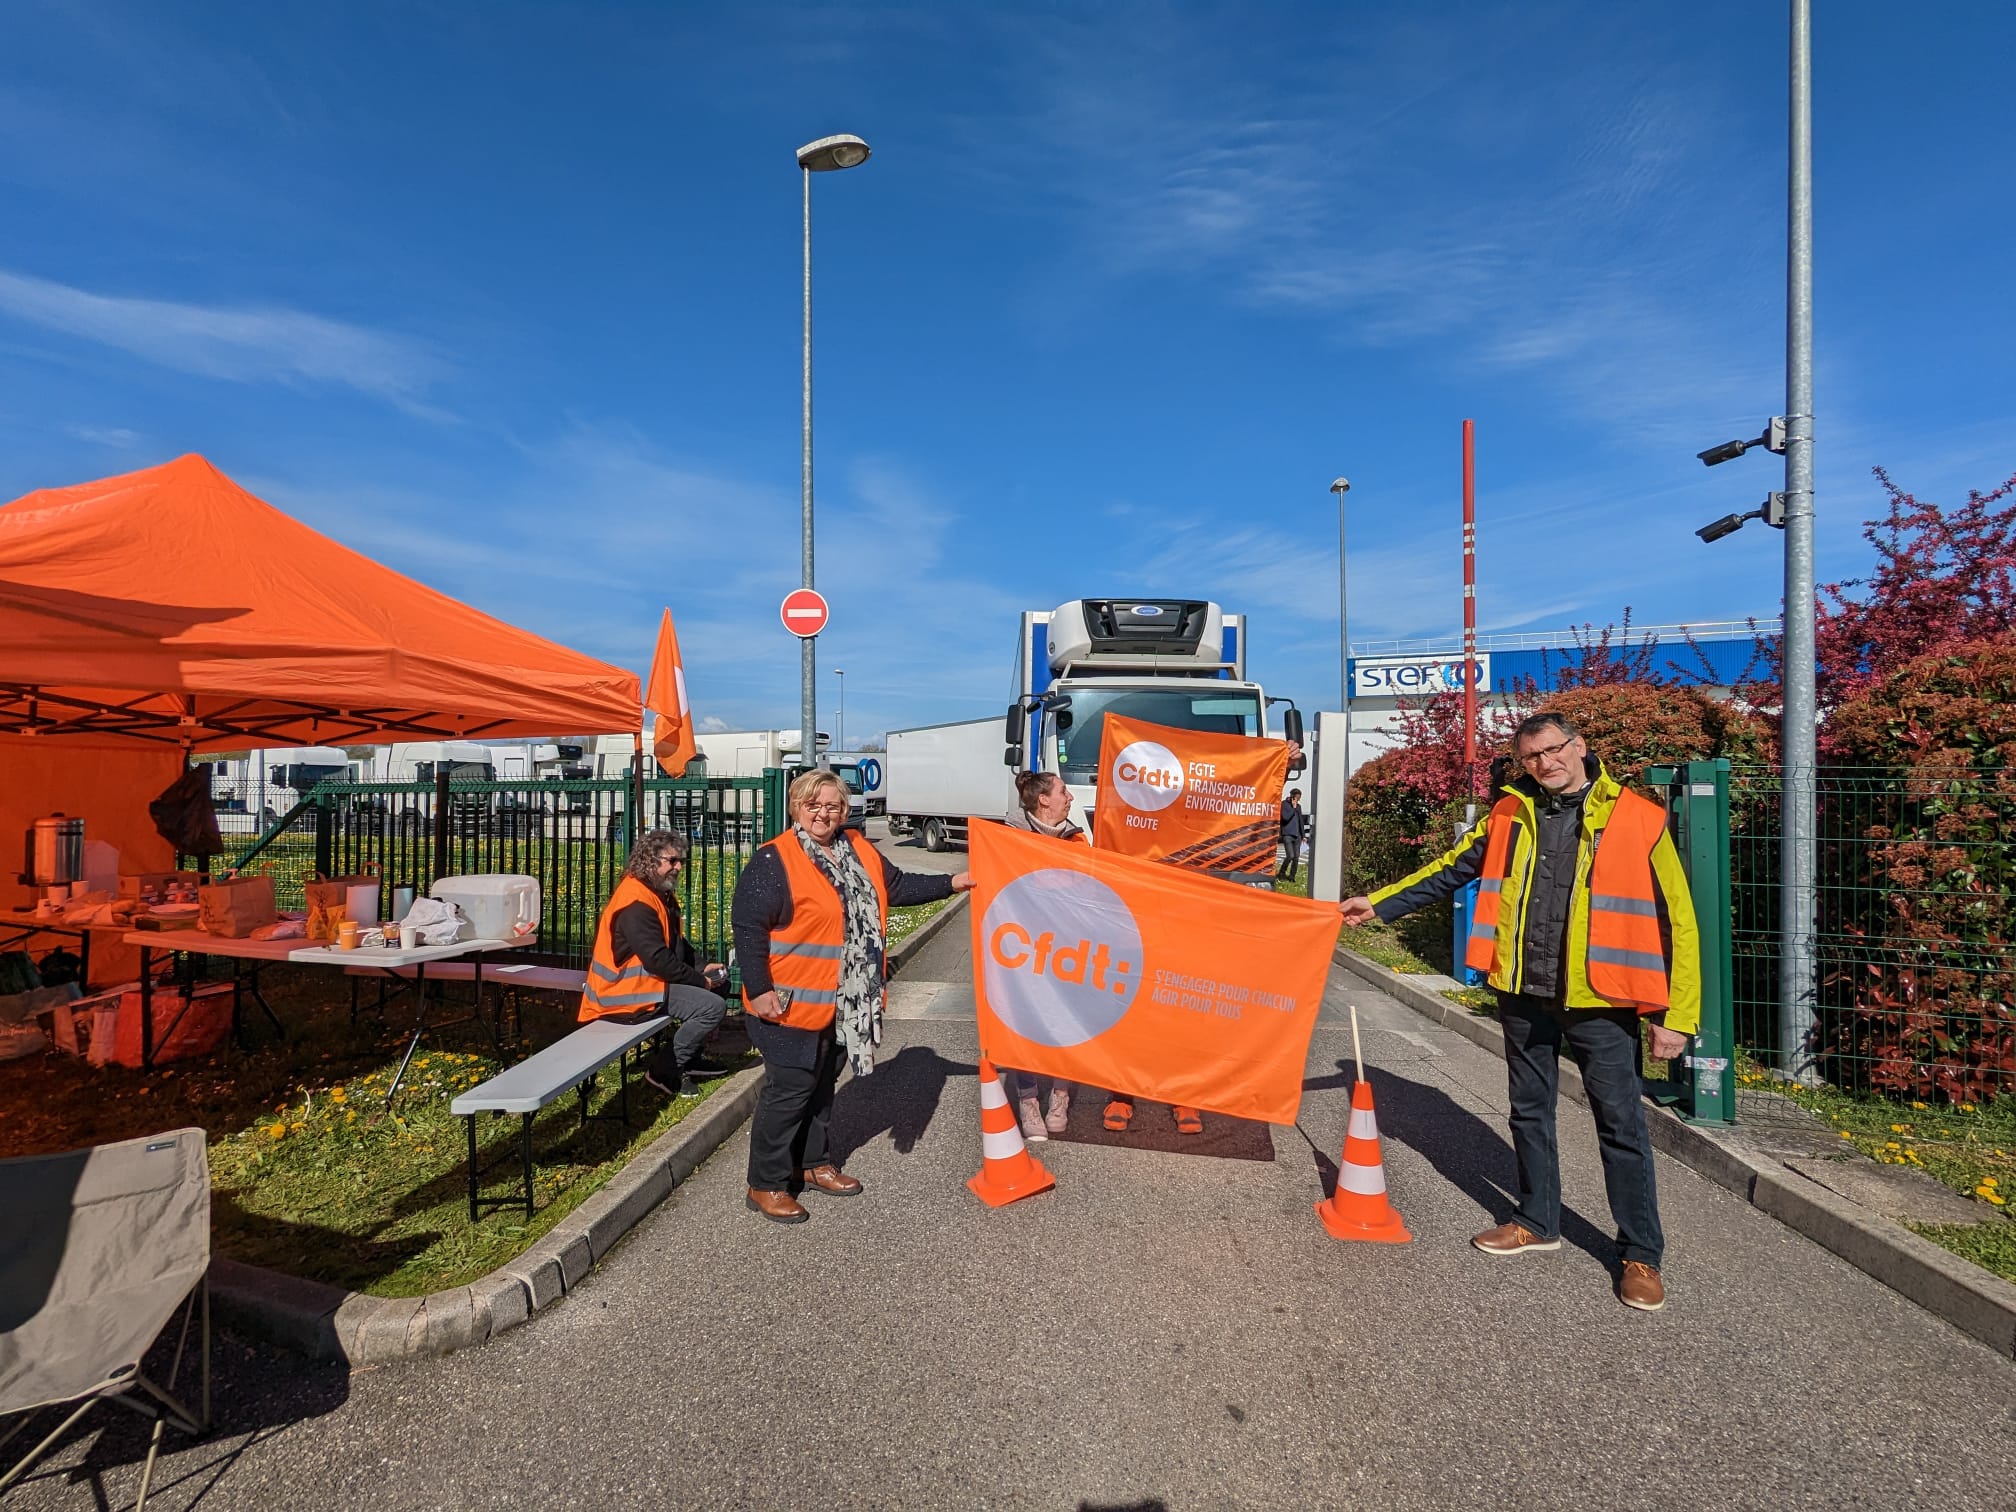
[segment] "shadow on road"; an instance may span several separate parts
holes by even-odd
[[[294,1424],[335,1411],[351,1394],[348,1364],[310,1361],[271,1346],[248,1344],[219,1333],[213,1344],[213,1418],[210,1433],[197,1442],[171,1427],[166,1432],[149,1495],[150,1505],[181,1509],[199,1507],[248,1450],[283,1433]],[[94,1506],[126,1506],[138,1490],[140,1467],[148,1452],[152,1421],[113,1405],[98,1406],[57,1443],[18,1484],[87,1487]],[[19,1454],[62,1419],[61,1409],[24,1415],[38,1420],[0,1455],[0,1467],[11,1466]],[[157,1379],[165,1379],[177,1330],[171,1326],[151,1352],[145,1369]],[[0,1434],[15,1426],[13,1420],[0,1420]],[[195,1365],[184,1360],[184,1380]],[[87,1444],[80,1456],[74,1445]]]
[[[829,1136],[836,1161],[844,1164],[848,1156],[886,1131],[899,1154],[910,1154],[935,1116],[946,1082],[953,1077],[977,1077],[977,1063],[947,1060],[928,1047],[912,1045],[877,1065],[871,1077],[852,1077],[836,1092]]]
[[[1382,1137],[1403,1143],[1427,1159],[1439,1175],[1477,1202],[1497,1221],[1510,1217],[1515,1179],[1510,1140],[1441,1089],[1375,1068],[1370,1074]],[[1617,1249],[1611,1237],[1595,1227],[1564,1200],[1562,1207],[1562,1239],[1614,1269]],[[1333,1142],[1313,1135],[1305,1128],[1325,1197],[1333,1191],[1337,1177],[1336,1158],[1324,1152],[1330,1147],[1342,1151],[1342,1129]],[[1334,1075],[1304,1080],[1304,1091],[1349,1088],[1355,1079],[1350,1060],[1338,1059]]]

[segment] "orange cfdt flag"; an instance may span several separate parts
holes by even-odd
[[[991,823],[974,823],[969,841],[977,1019],[983,1053],[1000,1064],[1180,1105],[1284,1124],[1296,1119],[1307,1053],[1337,937],[1336,905],[1289,897]]]
[[[653,753],[661,773],[678,777],[698,755],[683,668],[672,616],[668,607],[663,612],[655,652],[645,692],[645,708],[656,716],[653,740]]]
[[[1103,849],[1212,872],[1272,873],[1275,867],[1281,797],[1289,761],[1285,742],[1172,728],[1108,714],[1104,722],[1095,803],[1095,844]]]

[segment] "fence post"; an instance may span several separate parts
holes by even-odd
[[[314,864],[317,874],[323,877],[330,877],[336,874],[333,856],[333,813],[327,796],[318,794],[313,797],[314,813]]]
[[[443,761],[436,764],[430,865],[431,881],[437,882],[450,873],[446,870],[450,828],[450,788],[449,763]]]
[[[788,821],[785,811],[789,772],[780,768],[766,768],[763,773],[763,810],[760,820],[760,843],[766,843],[782,832]]]
[[[644,798],[643,758],[640,748],[634,752],[630,770],[625,819],[625,854],[632,850],[646,825],[642,815]]]
[[[1725,1124],[1735,1123],[1734,1028],[1729,819],[1730,764],[1727,758],[1648,770],[1647,781],[1667,787],[1676,845],[1689,880],[1700,943],[1701,1021],[1688,1062],[1691,1072],[1679,1081],[1685,1089],[1683,1113],[1690,1122]]]

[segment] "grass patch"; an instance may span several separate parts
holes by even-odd
[[[886,945],[893,946],[912,935],[933,917],[950,905],[952,897],[922,904],[890,909],[887,916]]]
[[[1344,928],[1340,934],[1340,945],[1353,953],[1401,975],[1445,975],[1443,969],[1422,960],[1395,926],[1379,923]],[[1490,989],[1481,987],[1442,988],[1441,995],[1481,1016],[1496,1017],[1496,996]]]
[[[195,1125],[207,1130],[213,1179],[213,1242],[218,1253],[381,1296],[414,1296],[471,1281],[515,1256],[598,1189],[638,1150],[695,1110],[699,1099],[666,1100],[632,1075],[630,1127],[593,1120],[581,1128],[572,1095],[554,1104],[535,1120],[536,1213],[495,1210],[472,1226],[467,1213],[465,1124],[447,1112],[452,1097],[497,1069],[488,1038],[473,1022],[429,1035],[390,1107],[383,1097],[410,1029],[410,1000],[395,1002],[381,1022],[367,1009],[354,1028],[348,1023],[349,980],[332,968],[292,968],[267,974],[267,994],[290,1034],[274,1041],[260,1017],[251,1054],[232,1050],[146,1074],[51,1054],[0,1065],[0,1156],[46,1153]],[[486,1195],[502,1195],[516,1174],[517,1118],[479,1119],[479,1159],[505,1159],[485,1182]],[[527,1046],[548,1044],[574,1026],[575,1001],[548,997],[525,1007]],[[598,1079],[590,1111],[615,1112],[617,1071],[611,1066]],[[430,1016],[455,1018],[467,984],[450,984],[451,1003]],[[711,1053],[731,1063],[742,1042],[738,1031]]]
[[[1736,1069],[1739,1090],[1749,1086],[1782,1096],[1832,1125],[1841,1141],[1880,1163],[1919,1169],[1980,1203],[1984,1222],[1973,1225],[1909,1225],[1926,1238],[2004,1278],[2016,1282],[2016,1224],[2007,1217],[2016,1205],[2016,1097],[2008,1096],[1973,1104],[1933,1103],[1853,1095],[1831,1086],[1811,1088],[1780,1079],[1745,1053],[1738,1055]]]

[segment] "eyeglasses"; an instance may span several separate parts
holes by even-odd
[[[843,804],[808,804],[804,806],[807,814],[834,815],[844,814],[847,810],[847,806]]]
[[[1560,755],[1580,737],[1576,736],[1565,739],[1555,744],[1528,752],[1519,757],[1520,764],[1530,769],[1537,766]]]
[[[685,865],[686,858],[681,855],[669,855],[662,858],[667,866],[679,869]]]

